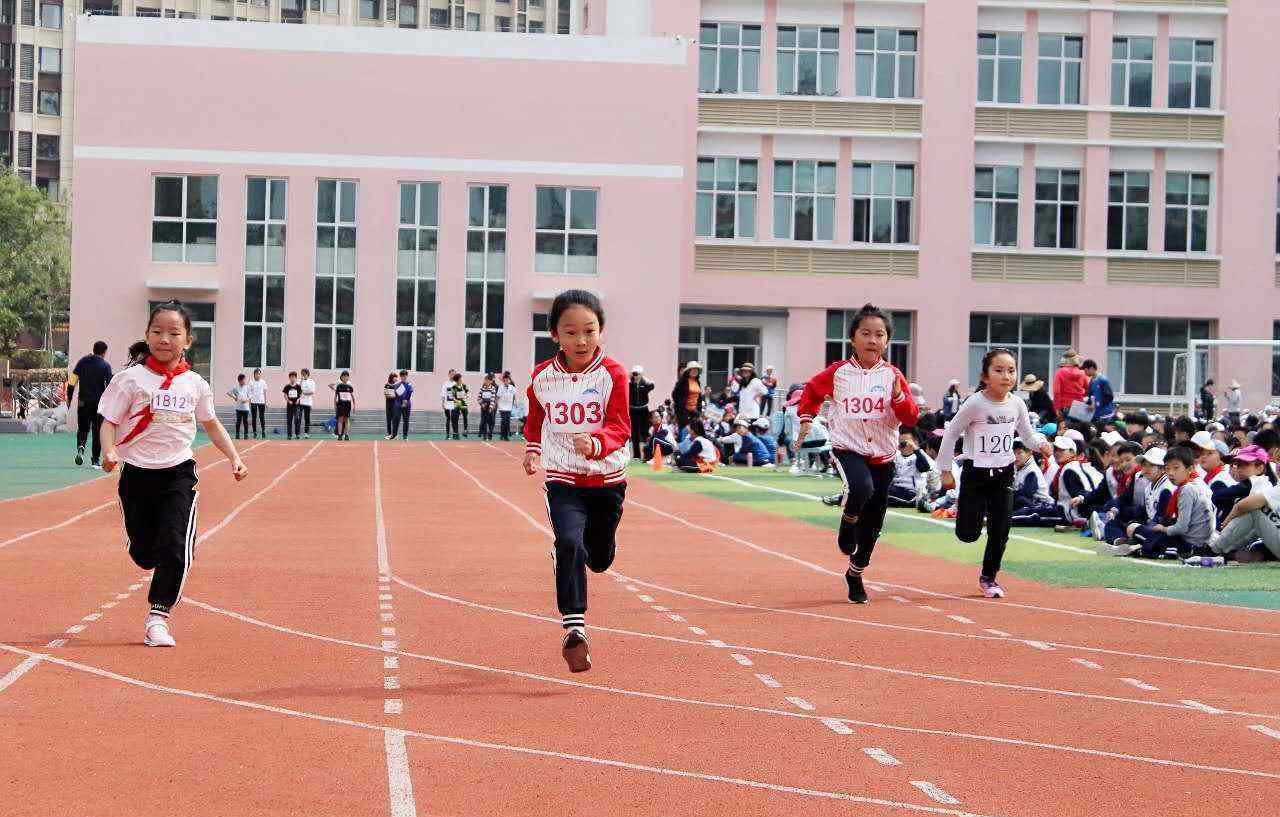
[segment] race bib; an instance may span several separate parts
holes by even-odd
[[[870,393],[847,396],[838,401],[838,405],[846,418],[856,420],[878,420],[887,416],[891,411],[891,394],[882,386],[878,384],[872,386]]]
[[[978,467],[993,468],[1006,466],[1013,461],[1012,445],[1014,440],[1014,422],[978,425],[974,435],[975,449],[972,453],[972,463]]]
[[[557,401],[549,402],[545,405],[546,417],[554,432],[565,433],[588,433],[600,430],[603,426],[604,416],[604,406],[598,396],[587,395],[567,401]]]
[[[194,412],[195,404],[194,398],[189,394],[165,390],[156,392],[152,395],[150,404],[153,413],[158,412],[168,412],[189,414]]]
[[[352,398],[351,393],[347,392],[339,392],[338,395],[338,399],[343,402],[351,402]]]
[[[384,394],[387,399],[394,399],[396,396],[396,392],[394,388],[388,388],[390,387],[384,389]]]

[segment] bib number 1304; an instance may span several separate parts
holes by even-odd
[[[887,408],[887,401],[883,396],[877,397],[866,396],[858,397],[843,398],[841,402],[844,413],[853,419],[876,419],[884,416]]]
[[[603,405],[597,401],[588,402],[550,402],[546,404],[546,416],[556,431],[576,433],[600,430],[603,425]]]

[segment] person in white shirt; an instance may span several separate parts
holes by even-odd
[[[261,368],[254,368],[253,373],[253,379],[249,382],[252,427],[255,438],[259,433],[259,421],[261,425],[261,436],[264,440],[267,435],[267,426],[265,418],[266,403],[268,386],[262,375]]]
[[[237,377],[237,385],[228,391],[227,395],[235,401],[236,420],[235,431],[235,439],[241,439],[241,428],[248,439],[250,431],[251,394],[250,389],[246,383],[246,376],[241,372]]]
[[[316,384],[312,377],[309,369],[303,368],[301,372],[301,397],[299,401],[304,438],[310,438],[311,417],[316,391]]]
[[[499,432],[502,441],[509,441],[511,434],[511,422],[517,396],[517,389],[508,370],[502,374],[501,381],[498,386],[497,405],[500,422]]]
[[[450,438],[450,429],[455,407],[452,390],[454,382],[454,378],[457,373],[456,369],[450,369],[445,380],[441,386],[440,393],[441,408],[444,415],[444,432],[446,440]]]
[[[761,416],[761,402],[768,394],[768,388],[756,374],[753,363],[745,363],[739,368],[737,382],[739,387],[738,392],[738,408],[737,417],[749,421],[753,421]]]
[[[184,352],[193,344],[190,313],[175,300],[153,307],[145,333],[150,353],[143,364],[129,367],[114,376],[101,398],[98,409],[102,417],[103,471],[111,472],[124,461],[118,491],[131,558],[139,568],[153,571],[148,598],[150,610],[144,625],[144,644],[154,647],[174,647],[175,643],[167,622],[180,597],[194,553],[196,524],[197,479],[192,445],[199,422],[215,446],[232,463],[232,474],[238,482],[248,474],[227,432],[216,417],[211,389],[205,380],[189,368]]]

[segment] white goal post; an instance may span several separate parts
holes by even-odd
[[[1280,349],[1280,340],[1268,339],[1189,339],[1186,355],[1186,371],[1185,394],[1189,414],[1193,412],[1199,389],[1198,383],[1200,375],[1198,368],[1199,356],[1196,352],[1225,347],[1269,347],[1275,350]]]

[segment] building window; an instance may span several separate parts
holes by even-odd
[[[47,90],[41,89],[38,93],[38,98],[37,113],[43,115],[56,116],[60,115],[60,90]]]
[[[44,47],[39,48],[39,69],[41,73],[60,74],[62,69],[62,49],[58,48]]]
[[[716,326],[680,325],[678,332],[678,350],[677,371],[688,361],[696,360],[704,363],[704,389],[707,394],[718,392],[726,386],[733,374],[744,363],[750,362],[758,366],[761,359],[761,328],[745,326]]]
[[[894,98],[916,98],[916,67],[918,47],[918,32],[914,30],[887,28],[857,28],[855,42],[855,94],[861,97]]]
[[[598,190],[584,188],[547,187],[538,186],[536,195],[535,272],[540,273],[594,275],[598,273],[598,228],[597,224]]]
[[[1113,171],[1109,174],[1108,237],[1108,249],[1143,251],[1148,250],[1148,232],[1150,197],[1150,171]]]
[[[59,200],[60,190],[58,179],[47,178],[38,178],[35,180],[36,188],[46,195],[51,200],[55,201]]]
[[[571,0],[558,0],[557,11],[557,33],[565,35],[573,33],[571,29],[571,17],[570,8]]]
[[[1037,100],[1041,104],[1081,104],[1081,84],[1083,61],[1083,37],[1078,36],[1047,34],[1039,36]]]
[[[418,24],[418,9],[415,3],[400,2],[399,7],[399,27],[404,28],[417,28]]]
[[[218,176],[154,176],[154,200],[152,230],[152,261],[161,262],[213,263],[216,259],[216,241]]]
[[[429,26],[433,29],[450,29],[449,16],[449,9],[445,8],[431,8],[429,11]]]
[[[511,16],[494,16],[494,30],[498,32],[511,32]]]
[[[978,102],[1017,103],[1021,102],[1022,35],[1017,33],[979,33],[977,45],[978,51]]]
[[[1149,37],[1114,37],[1113,42],[1112,81],[1112,105],[1119,106],[1148,108],[1152,106],[1154,61],[1154,40]]]
[[[1079,207],[1080,195],[1080,170],[1036,169],[1034,246],[1045,248],[1075,249],[1078,245]]]
[[[380,19],[380,0],[359,0],[359,15],[361,19],[370,20],[376,20]]]
[[[10,42],[0,42],[0,70],[12,70],[14,66],[14,44]],[[3,8],[3,3],[8,0],[0,0],[0,8]],[[0,20],[0,24],[3,24],[4,20]]]
[[[1188,339],[1208,339],[1210,335],[1210,322],[1201,320],[1133,318],[1111,318],[1108,322],[1108,358],[1109,376],[1118,393],[1130,395],[1171,395],[1175,393],[1175,359],[1187,355]],[[1208,376],[1208,351],[1200,351],[1198,355],[1199,388]],[[1180,368],[1185,373],[1185,362]]]
[[[1185,38],[1172,38],[1170,42],[1169,59],[1169,108],[1211,108],[1214,55],[1214,41]]]
[[[433,182],[400,184],[400,214],[397,240],[396,299],[396,368],[421,372],[434,371],[439,217],[439,184]]]
[[[809,160],[779,160],[774,162],[774,237],[782,239],[832,241],[834,237],[836,179],[835,162],[821,162]]]
[[[891,311],[890,316],[893,325],[888,356],[889,362],[902,371],[906,377],[911,378],[911,344],[913,332],[913,313],[908,311]],[[855,310],[826,310],[826,359],[828,363],[849,359],[854,353],[849,339],[849,323],[855,313]]]
[[[467,12],[465,19],[465,29],[468,31],[478,31],[482,30],[482,19],[480,14],[475,12]]]
[[[62,24],[63,9],[61,4],[42,3],[40,7],[40,27],[54,29],[62,29]]]
[[[1028,372],[1050,382],[1057,361],[1072,344],[1072,318],[1067,316],[1037,315],[1013,315],[972,313],[970,317],[968,383],[979,383],[982,359],[989,350],[996,347],[1007,347],[1016,354],[1020,378]]]
[[[1165,237],[1164,248],[1166,252],[1207,252],[1211,183],[1209,174],[1184,172],[1168,172],[1166,178]]]
[[[792,26],[778,26],[777,85],[779,94],[820,95],[834,96],[838,94],[839,59],[839,29],[834,27]]]
[[[703,22],[700,28],[699,75],[699,92],[731,93],[744,92],[753,93],[758,91],[761,37],[761,26],[732,23]]]
[[[338,0],[310,0],[310,8],[312,11],[321,12],[328,14],[337,14],[339,11]]]
[[[697,166],[696,235],[702,237],[729,238],[754,238],[756,234],[758,163],[757,159],[739,159],[731,157],[699,157]]]
[[[475,373],[502,371],[506,265],[507,187],[503,185],[471,185],[468,189],[469,204],[467,240],[465,299],[465,371]],[[539,187],[539,202],[543,198]]]
[[[975,173],[974,243],[981,246],[1017,246],[1018,225],[1019,167],[977,167]]]
[[[559,345],[551,338],[548,313],[532,313],[533,359],[535,365],[555,357],[559,351]]]
[[[915,165],[886,162],[865,163],[855,162],[853,166],[852,190],[853,194],[853,242],[910,244],[912,237],[912,213],[914,190]]]
[[[345,369],[351,366],[354,317],[357,233],[356,219],[358,182],[351,180],[320,179],[317,183],[316,244],[313,368],[319,370]]]
[[[0,113],[8,112],[13,110],[13,88],[10,86],[0,86]],[[7,130],[4,134],[7,135]]]
[[[245,367],[280,367],[282,363],[284,308],[287,180],[279,178],[249,177],[247,181],[246,206],[245,292],[242,362]]]
[[[135,17],[144,18],[157,18],[161,17],[161,9],[157,7],[153,7],[135,6]]]
[[[51,135],[37,134],[36,139],[36,158],[43,162],[58,162],[60,159],[60,137],[56,135]]]

